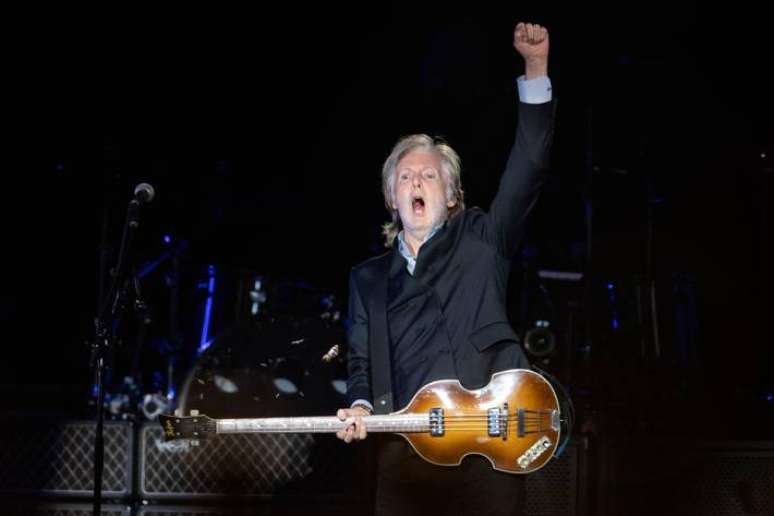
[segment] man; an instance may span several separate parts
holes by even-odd
[[[351,423],[336,435],[346,442],[365,439],[368,431],[362,417],[374,413],[388,413],[403,408],[421,386],[438,379],[457,378],[470,390],[487,384],[492,374],[505,369],[530,367],[506,316],[506,289],[512,257],[522,237],[527,215],[535,204],[547,165],[553,132],[553,104],[547,70],[549,47],[548,31],[539,25],[519,23],[514,30],[514,47],[525,61],[525,74],[518,79],[520,102],[517,135],[500,186],[489,210],[465,209],[460,179],[460,159],[450,147],[421,134],[400,139],[385,162],[382,177],[385,203],[393,218],[384,231],[390,251],[356,266],[350,275],[348,385],[351,408],[338,410],[338,418]],[[494,471],[482,457],[468,456],[459,467],[441,467],[424,462],[400,436],[379,443],[376,513],[407,515],[447,509],[455,513],[516,514],[522,502],[523,477]]]

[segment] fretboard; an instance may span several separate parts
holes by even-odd
[[[216,420],[216,430],[217,434],[234,433],[321,433],[336,432],[344,427],[349,423],[340,420],[336,417],[326,416],[322,417],[257,418],[221,419]],[[363,417],[368,432],[426,432],[430,430],[429,414],[403,414],[401,415],[379,415]]]

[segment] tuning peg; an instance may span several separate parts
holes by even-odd
[[[189,411],[190,416],[199,416],[199,410],[193,409]]]
[[[182,410],[179,408],[178,408],[174,410],[174,415],[178,417],[181,417],[182,415]]]

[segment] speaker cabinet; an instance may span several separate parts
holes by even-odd
[[[3,418],[0,422],[0,495],[47,495],[63,497],[90,497],[93,493],[93,479],[94,441],[97,423],[88,421],[65,421],[34,417],[24,418]],[[104,498],[123,498],[132,495],[132,476],[134,439],[132,425],[127,422],[104,422],[104,460],[102,490]]]

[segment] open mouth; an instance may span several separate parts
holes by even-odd
[[[415,214],[422,214],[424,213],[425,203],[424,199],[420,197],[417,197],[412,200],[412,209]]]

